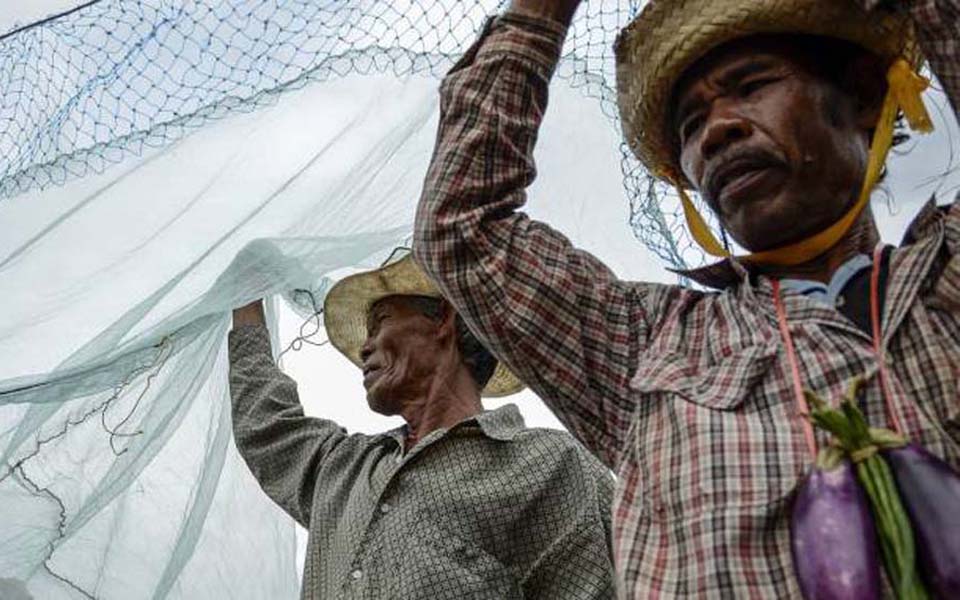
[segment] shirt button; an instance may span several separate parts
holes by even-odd
[[[362,576],[362,572],[360,569],[356,569],[350,573],[350,577],[354,580],[359,580]]]
[[[391,509],[391,507],[388,503],[384,503],[380,505],[379,509],[381,513],[385,514],[388,513]]]

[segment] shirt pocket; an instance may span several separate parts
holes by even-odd
[[[642,356],[631,385],[636,401],[631,447],[621,460],[634,463],[621,465],[621,472],[636,469],[637,493],[645,518],[662,522],[691,522],[724,512],[730,515],[746,514],[783,499],[795,487],[797,475],[792,428],[787,420],[789,407],[781,398],[769,398],[764,395],[764,381],[777,357],[777,345],[763,342],[741,348],[703,364],[684,355],[650,352]]]
[[[641,354],[638,361],[638,367],[631,381],[631,388],[636,394],[658,398],[665,396],[675,396],[708,409],[730,411],[739,408],[765,376],[777,354],[776,343],[764,342],[740,348],[716,359],[698,360],[677,352],[661,352],[654,350]]]
[[[402,576],[408,583],[403,590],[406,597],[427,598],[438,600],[521,600],[523,596],[519,583],[510,569],[480,545],[481,540],[467,540],[437,522],[436,516],[428,513],[423,515],[406,539],[408,546],[407,551],[403,553],[405,566]]]

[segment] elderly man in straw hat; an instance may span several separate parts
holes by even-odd
[[[609,542],[613,476],[566,432],[526,428],[514,404],[484,413],[480,395],[501,396],[520,390],[520,383],[482,347],[409,256],[382,268],[343,279],[328,293],[323,310],[330,342],[361,369],[369,407],[377,413],[402,416],[407,425],[380,435],[349,434],[332,421],[304,416],[294,382],[275,365],[259,301],[234,311],[234,328],[230,335],[230,380],[237,447],[266,493],[309,532],[303,587],[303,598],[515,599],[606,599],[614,596],[614,575]]]
[[[882,171],[899,109],[916,129],[929,128],[920,93],[925,82],[914,72],[924,57],[938,76],[955,110],[960,94],[960,9],[954,0],[653,0],[622,33],[616,46],[619,104],[627,142],[649,171],[678,189],[694,239],[723,261],[685,275],[713,291],[619,280],[607,267],[557,232],[519,212],[535,173],[533,150],[553,74],[577,0],[514,0],[504,15],[494,19],[441,84],[441,116],[437,143],[418,213],[414,254],[482,341],[548,403],[565,425],[619,475],[614,510],[614,555],[621,587],[630,597],[796,597],[799,593],[790,551],[789,501],[825,438],[805,420],[804,388],[835,399],[853,377],[867,378],[859,400],[872,425],[895,428],[956,467],[960,460],[960,205],[924,207],[899,247],[881,246],[867,200]],[[687,190],[697,190],[729,234],[751,254],[728,257],[690,201]]]

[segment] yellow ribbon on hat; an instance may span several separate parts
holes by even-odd
[[[833,246],[847,233],[869,201],[870,195],[880,176],[892,143],[895,123],[898,110],[902,110],[911,129],[918,132],[927,133],[933,130],[933,125],[922,99],[922,93],[929,85],[929,81],[914,71],[905,59],[897,59],[887,71],[888,92],[885,97],[878,122],[871,141],[865,178],[857,202],[835,223],[819,233],[798,242],[782,247],[741,256],[739,260],[757,264],[788,266],[801,264],[818,256]],[[688,227],[694,241],[709,255],[723,258],[732,256],[717,239],[682,186],[675,179],[674,183],[679,195]]]

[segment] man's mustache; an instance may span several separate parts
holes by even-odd
[[[714,206],[718,206],[720,194],[727,184],[741,175],[754,171],[771,168],[786,168],[787,164],[782,158],[771,152],[757,148],[742,147],[732,149],[712,159],[707,165],[702,178],[701,192],[708,203]]]

